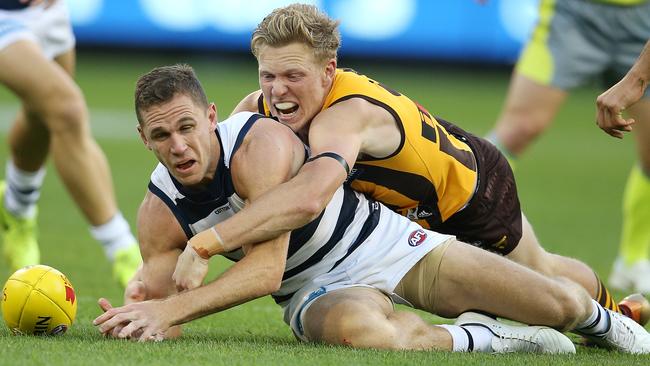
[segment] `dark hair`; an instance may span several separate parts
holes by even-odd
[[[205,92],[192,67],[186,64],[178,64],[174,65],[158,67],[143,75],[139,78],[136,84],[135,95],[135,109],[138,122],[143,124],[141,112],[153,106],[165,103],[169,101],[179,94],[188,95],[193,101],[193,102],[204,107],[209,106]]]

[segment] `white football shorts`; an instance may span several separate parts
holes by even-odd
[[[37,43],[47,58],[52,59],[72,49],[75,45],[75,40],[70,21],[68,10],[64,0],[59,0],[47,8],[40,6],[34,6],[19,10],[0,10],[0,51],[15,42],[21,40],[30,40]]]
[[[379,223],[373,232],[354,252],[332,271],[315,277],[299,290],[295,294],[284,309],[284,319],[290,326],[295,335],[303,341],[307,341],[304,335],[303,322],[306,311],[315,300],[328,293],[340,289],[352,287],[367,287],[374,288],[384,293],[392,299],[400,299],[393,291],[399,282],[418,261],[439,245],[456,237],[430,231],[382,206]]]

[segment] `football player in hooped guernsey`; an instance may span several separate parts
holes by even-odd
[[[162,298],[162,300],[134,302],[115,309],[103,298],[99,303],[106,312],[93,321],[102,333],[122,338],[158,340],[177,335],[172,327],[271,293],[284,310],[284,319],[300,340],[361,347],[392,349],[438,349],[460,351],[501,352],[575,353],[573,342],[556,330],[545,326],[512,326],[467,310],[475,309],[524,322],[575,330],[606,347],[632,353],[650,353],[650,335],[633,320],[599,306],[579,285],[563,279],[552,279],[506,259],[461,242],[451,236],[430,231],[345,186],[339,186],[322,212],[313,214],[301,227],[289,233],[280,229],[271,240],[245,246],[242,250],[225,254],[238,262],[208,285],[177,293],[172,273],[180,253],[196,233],[243,212],[270,189],[289,180],[302,165],[325,159],[341,164],[334,156],[309,157],[303,144],[290,129],[276,121],[250,112],[238,113],[217,125],[216,106],[209,102],[191,67],[181,65],[156,68],[137,81],[136,108],[142,140],[160,161],[151,176],[149,190],[139,211],[138,220],[143,266],[128,288],[140,290],[140,300]],[[392,300],[405,301],[422,310],[448,317],[460,316],[454,325],[431,325],[412,312],[394,310]],[[205,257],[215,253],[212,246],[197,246],[190,248]]]
[[[296,228],[302,221],[299,212],[307,216],[323,209],[332,193],[346,180],[353,189],[364,193],[425,227],[500,254],[547,275],[566,276],[584,287],[594,299],[609,309],[618,310],[617,305],[590,267],[578,260],[545,252],[521,210],[513,174],[506,159],[492,144],[432,115],[424,108],[406,96],[353,70],[337,68],[336,54],[339,44],[338,24],[313,6],[294,4],[274,11],[263,20],[253,34],[251,48],[258,61],[260,90],[249,95],[237,106],[236,111],[255,111],[275,118],[295,131],[310,148],[313,156],[327,156],[304,166],[295,178],[266,195],[246,215],[236,216],[193,238],[193,243],[218,247],[222,250],[229,250],[265,239],[279,228]],[[197,286],[203,278],[193,274],[206,272],[197,261],[197,253],[188,249],[181,257],[176,270],[179,287]]]

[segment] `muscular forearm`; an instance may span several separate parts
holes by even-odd
[[[647,85],[650,80],[650,39],[646,44],[643,50],[638,59],[634,65],[631,69],[628,75],[629,75],[642,82],[647,86]]]
[[[338,163],[332,159],[320,159],[304,166],[294,178],[257,198],[237,214],[215,226],[217,234],[209,231],[202,232],[190,240],[190,244],[195,248],[200,255],[206,257],[206,252],[210,252],[208,256],[237,249],[244,245],[253,244],[274,238],[282,234],[303,226],[317,217],[325,207],[338,187],[342,184],[345,178],[344,171]]]
[[[639,68],[641,75],[645,80],[646,82],[650,81],[650,41],[649,39],[639,57],[639,61],[637,62],[637,66]]]
[[[225,310],[235,306],[272,293],[279,288],[281,281],[286,259],[286,248],[288,244],[288,233],[273,241],[261,244],[268,247],[260,250],[256,253],[251,253],[235,264],[214,281],[204,286],[183,292],[167,299],[168,304],[170,309],[174,309],[175,317],[172,323],[178,325],[211,314]],[[274,243],[272,248],[270,243]]]

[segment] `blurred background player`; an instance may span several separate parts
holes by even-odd
[[[600,77],[609,85],[620,79],[632,66],[650,35],[650,0],[542,0],[540,4],[539,21],[515,68],[504,107],[494,129],[488,138],[508,156],[511,163],[549,126],[571,89],[583,85],[595,77]],[[650,174],[650,105],[649,94],[646,90],[645,98],[627,108],[626,112],[638,122],[636,129],[639,163],[633,167],[625,189],[623,207],[623,227],[619,253],[609,280],[612,288],[623,290],[629,289],[648,294],[650,290],[650,262],[647,257],[650,246]]]
[[[44,165],[49,151],[59,175],[74,200],[92,226],[90,230],[93,237],[101,243],[108,258],[113,261],[113,273],[123,286],[133,274],[141,261],[136,241],[127,222],[117,208],[108,165],[105,156],[91,135],[87,108],[82,93],[72,78],[75,66],[74,38],[64,1],[33,2],[14,0],[1,0],[0,5],[0,81],[21,100],[22,106],[9,134],[10,159],[7,163],[5,181],[0,183],[0,229],[4,234],[4,254],[12,271],[27,265],[40,263],[40,256],[36,235],[37,203],[45,173]]]

